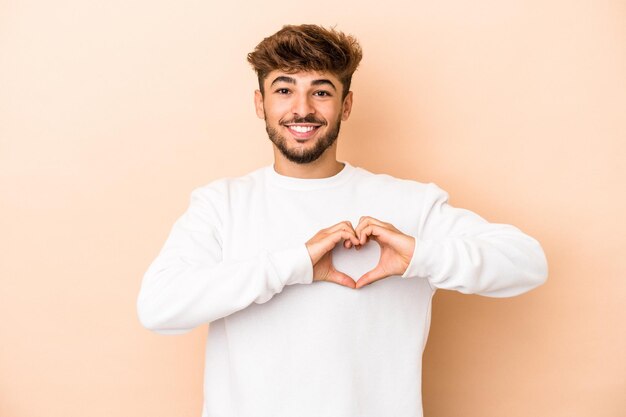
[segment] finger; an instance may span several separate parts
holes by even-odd
[[[371,225],[372,224],[376,224],[387,229],[393,230],[397,230],[393,224],[374,218],[370,216],[365,216],[360,219],[368,219]]]
[[[358,240],[352,231],[337,230],[336,232],[329,234],[317,236],[315,241],[312,243],[307,243],[307,248],[308,250],[314,265],[327,253],[333,250],[341,240],[348,240],[354,245],[358,245]]]
[[[363,229],[361,232],[360,237],[358,237],[360,244],[364,244],[371,238],[377,241],[385,241],[385,239],[379,239],[383,236],[389,231],[381,226],[375,224],[371,224]]]
[[[357,250],[358,250],[362,247],[358,244],[355,244],[351,241],[353,240],[345,240],[344,243],[344,247],[347,249],[349,249],[353,247]]]
[[[359,241],[353,231],[338,230],[327,236],[333,243],[333,247],[342,239],[350,242],[354,245],[358,245]]]
[[[362,237],[366,235],[368,240],[371,238],[380,244],[384,244],[393,245],[394,239],[396,240],[403,234],[400,232],[396,230],[398,229],[391,230],[385,227],[382,227],[378,225],[370,225],[364,229],[361,233]]]
[[[361,238],[362,232],[363,234],[363,229],[371,225],[377,225],[381,227],[386,227],[385,223],[379,220],[372,217],[367,216],[363,216],[362,218],[361,216],[359,223],[356,228],[355,232],[358,238],[365,243],[365,241]]]
[[[327,234],[320,239],[320,242],[322,242],[328,251],[335,247],[338,242],[342,240],[350,241],[354,245],[358,244],[358,240],[353,232],[339,229],[331,233]]]
[[[336,270],[334,270],[330,272],[329,277],[329,281],[351,288],[355,288],[356,285],[354,280],[349,276],[344,273],[341,272]]]
[[[369,216],[361,217],[356,229],[355,228],[355,233],[357,233],[357,237],[360,237],[360,233],[362,229],[370,225],[377,225],[385,229],[399,233],[402,232],[393,225],[393,224],[386,222],[380,220]]]
[[[327,232],[330,233],[334,232],[338,230],[354,231],[354,227],[350,221],[342,221],[326,229]]]
[[[356,283],[355,288],[358,289],[370,284],[374,282],[387,277],[387,275],[383,269],[378,264],[373,270],[369,271],[359,278]]]
[[[362,216],[359,221],[359,223],[357,226],[364,224],[377,224],[381,226],[385,226],[390,225],[390,224],[370,216]]]

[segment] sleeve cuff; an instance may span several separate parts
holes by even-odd
[[[301,284],[310,284],[313,280],[313,268],[311,259],[305,244],[296,247],[277,251],[272,254],[272,260],[279,279],[284,285]]]
[[[406,270],[402,276],[402,278],[417,277],[422,277],[426,278],[428,275],[425,269],[426,264],[424,261],[430,246],[428,241],[421,240],[416,238],[415,243],[415,247],[413,255],[409,264]]]

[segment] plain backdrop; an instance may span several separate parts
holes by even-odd
[[[53,2],[0,0],[0,416],[5,417],[201,416],[204,327],[182,336],[159,336],[140,327],[134,305],[143,273],[161,247],[175,219],[186,209],[192,189],[221,177],[242,175],[272,161],[271,145],[252,106],[256,79],[245,58],[258,42],[288,23],[317,23],[354,34],[364,47],[364,59],[353,80],[354,108],[339,137],[339,158],[373,171],[436,184],[448,191],[453,205],[470,209],[492,222],[511,223],[539,240],[547,253],[550,272],[547,284],[517,298],[497,299],[440,291],[434,298],[432,329],[424,357],[424,407],[426,417],[620,417],[626,411],[626,252],[626,178],[626,2],[597,0],[357,1],[280,2],[124,0],[58,0]]]

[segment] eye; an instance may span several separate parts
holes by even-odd
[[[289,89],[285,88],[280,88],[275,91],[275,92],[279,94],[289,94]]]
[[[330,97],[331,95],[328,91],[322,90],[314,92],[314,95],[322,97]]]

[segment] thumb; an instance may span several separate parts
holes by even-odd
[[[351,288],[355,288],[355,281],[348,275],[333,268],[329,273],[329,280],[335,283]]]
[[[355,289],[361,288],[364,286],[372,283],[383,278],[388,277],[383,267],[379,263],[375,268],[369,271],[360,277],[356,283]]]

